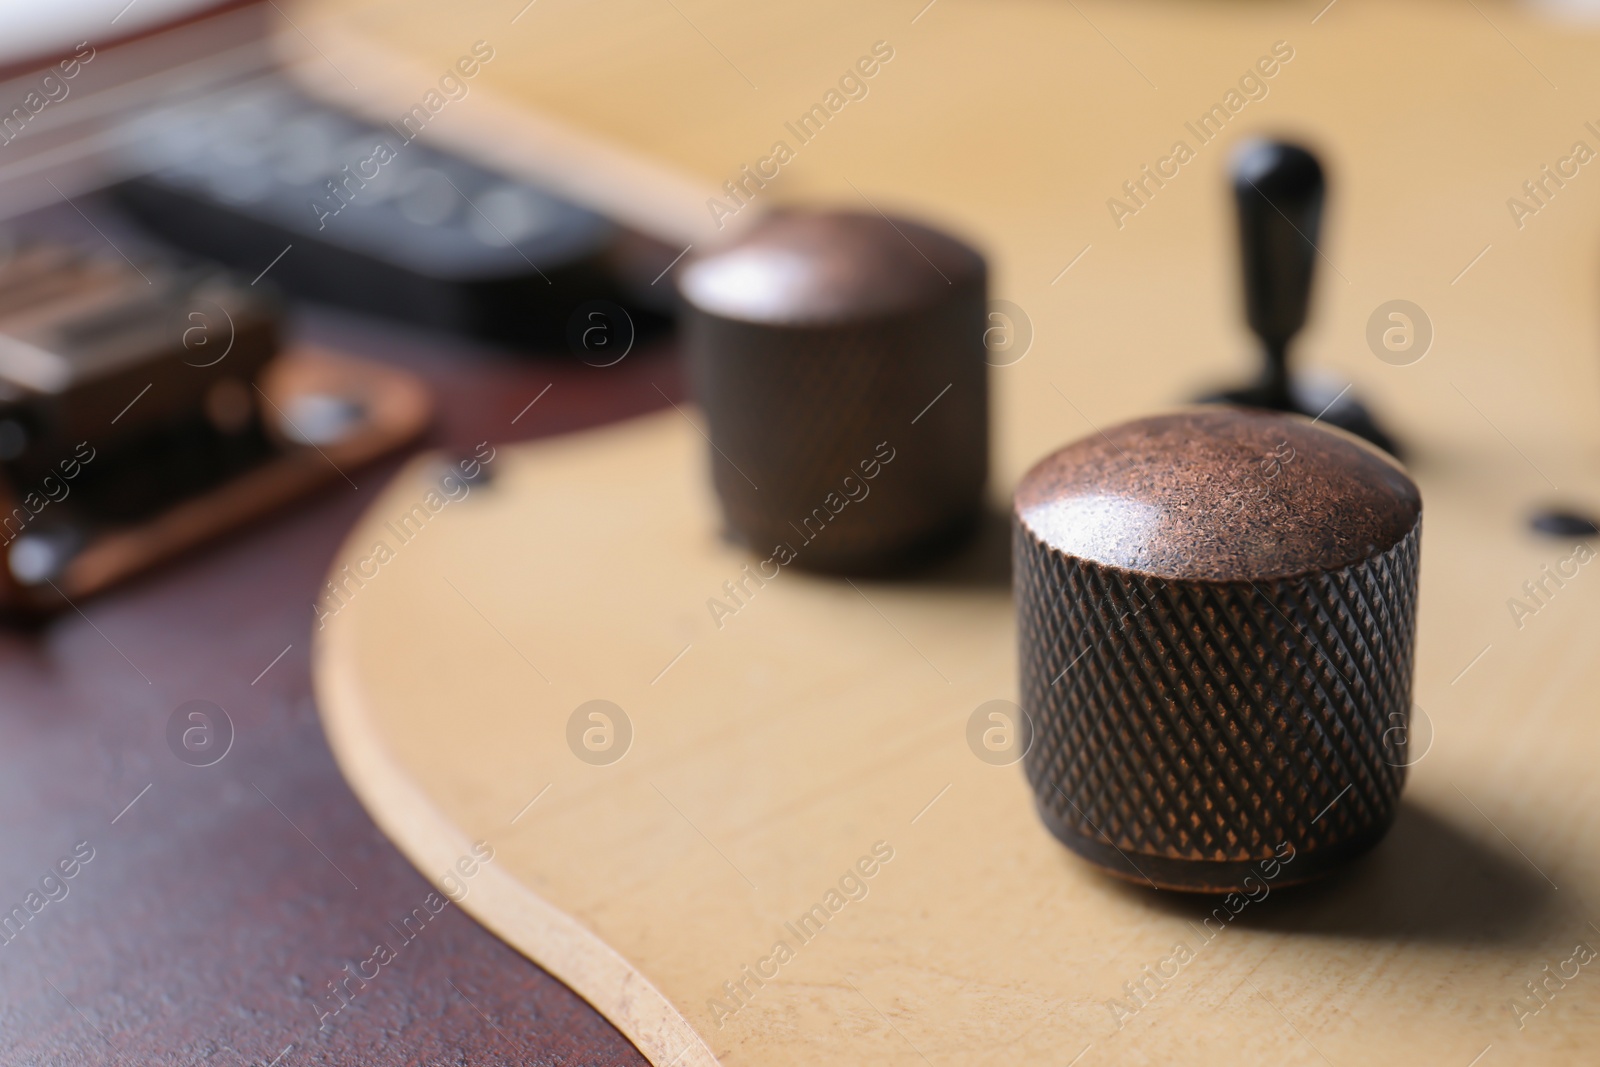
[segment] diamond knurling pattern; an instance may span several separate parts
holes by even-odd
[[[1033,720],[1035,737],[1024,764],[1041,806],[1065,828],[1128,853],[1198,861],[1248,861],[1267,858],[1281,841],[1307,851],[1338,844],[1389,822],[1404,783],[1403,728],[1409,719],[1420,523],[1391,549],[1341,570],[1255,583],[1163,580],[1067,556],[1043,544],[1019,522],[1014,531],[1023,708]]]

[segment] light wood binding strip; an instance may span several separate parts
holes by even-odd
[[[717,1062],[693,1028],[641,972],[591,932],[517,880],[502,867],[489,862],[473,878],[465,907],[474,918],[552,973],[603,1013],[657,1067],[713,1067]],[[352,666],[356,661],[336,625],[319,634],[314,649],[315,692],[327,738],[342,771],[380,827],[415,866],[438,884],[438,876],[471,852],[473,842],[452,823],[397,764],[372,722],[366,700]],[[395,480],[398,486],[411,480],[419,466],[433,467],[439,457],[424,456]]]

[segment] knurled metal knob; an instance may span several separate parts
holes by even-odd
[[[779,560],[824,571],[867,572],[900,568],[958,540],[978,517],[988,465],[985,327],[987,267],[978,252],[952,237],[911,221],[864,213],[786,212],[768,217],[733,244],[702,257],[682,270],[678,286],[687,306],[684,326],[694,388],[708,425],[713,480],[730,534],[762,554],[786,545]]]
[[[1346,433],[1323,429],[1300,417],[1216,407],[1131,421],[1078,441],[1043,460],[1026,475],[1014,496],[1014,555],[1023,705],[1035,735],[1023,762],[1044,823],[1068,848],[1113,874],[1164,888],[1216,892],[1316,878],[1375,844],[1392,824],[1404,782],[1414,647],[1421,505],[1418,489],[1397,463]]]

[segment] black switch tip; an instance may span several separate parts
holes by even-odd
[[[1267,361],[1264,388],[1288,409],[1287,345],[1306,322],[1326,190],[1323,168],[1308,150],[1290,143],[1252,139],[1239,145],[1233,157],[1232,181],[1238,214],[1248,324],[1262,342]]]

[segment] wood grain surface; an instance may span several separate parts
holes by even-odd
[[[1014,633],[1001,528],[946,573],[909,582],[848,584],[785,568],[718,626],[708,606],[753,558],[719,540],[702,472],[704,442],[676,411],[621,428],[502,453],[495,487],[433,521],[330,619],[317,648],[318,698],[338,761],[379,823],[423,871],[444,871],[481,838],[497,852],[464,907],[598,1005],[655,1063],[1064,1062],[1090,1044],[1110,1062],[1300,1062],[1320,1051],[1336,1063],[1467,1062],[1491,1043],[1516,1061],[1576,1053],[1595,1038],[1594,996],[1581,980],[1521,1028],[1511,1005],[1532,1000],[1524,987],[1596,939],[1586,902],[1600,892],[1585,767],[1600,738],[1588,709],[1596,625],[1582,574],[1518,633],[1496,597],[1573,549],[1489,526],[1489,511],[1518,492],[1518,460],[1420,479],[1426,505],[1417,724],[1432,740],[1412,772],[1397,826],[1371,857],[1330,882],[1248,903],[1176,898],[1115,883],[1069,856],[1039,824],[1019,769],[986,764],[968,744],[972,714],[991,699],[1015,700]],[[632,745],[617,763],[596,767],[577,759],[568,734],[575,711],[595,698],[615,702],[631,721]],[[389,489],[346,543],[344,560],[368,559],[438,476],[421,460]],[[796,925],[880,841],[895,854],[820,935]],[[722,983],[744,981],[781,940],[795,953],[764,986],[733,1000]],[[1594,487],[1594,474],[1568,466],[1555,476]],[[1142,1008],[1124,983],[1149,983]]]
[[[0,940],[0,1062],[8,1065],[193,1064],[639,1064],[639,1054],[589,1006],[449,904],[434,914],[427,904],[432,889],[376,830],[333,766],[311,698],[309,654],[313,599],[332,553],[400,461],[347,471],[353,479],[230,538],[71,610],[42,628],[0,633],[0,900],[6,913],[38,891],[43,906],[18,933]],[[568,431],[663,406],[680,388],[673,353],[656,346],[603,371],[566,359],[513,357],[442,338],[315,309],[295,317],[293,337],[407,368],[428,380],[440,413],[427,445],[470,452],[476,444]],[[213,767],[185,766],[168,746],[169,719],[194,699],[219,704],[234,725],[233,748]],[[331,1018],[326,986],[365,964],[382,941],[397,957]],[[82,842],[94,853],[51,901],[39,884]],[[46,232],[101,241],[78,217],[63,207]],[[126,250],[137,240],[86,197],[79,204]]]
[[[423,870],[441,870],[474,839],[493,840],[498,855],[465,908],[597,1004],[656,1063],[1280,1062],[1497,1064],[1581,1057],[1600,1034],[1592,963],[1600,869],[1595,775],[1593,553],[1527,532],[1527,513],[1548,501],[1598,502],[1600,185],[1589,159],[1600,147],[1596,35],[1502,3],[834,3],[777,11],[720,3],[593,5],[330,0],[302,6],[306,82],[383,118],[404,115],[475,40],[496,47],[467,97],[439,109],[426,135],[565,186],[685,243],[704,244],[767,206],[802,200],[903,211],[955,229],[990,253],[995,295],[1032,331],[1025,357],[995,369],[993,503],[998,510],[1025,466],[1063,442],[1248,374],[1225,174],[1228,147],[1245,133],[1290,132],[1323,153],[1331,187],[1312,322],[1296,359],[1346,376],[1402,439],[1425,502],[1416,717],[1433,742],[1412,772],[1397,828],[1370,857],[1334,882],[1249,903],[1207,938],[1210,905],[1113,885],[1068,858],[1039,825],[1019,773],[976,759],[965,729],[983,702],[1016,697],[1003,538],[976,547],[962,578],[852,587],[787,571],[719,620],[707,604],[758,560],[721,545],[704,476],[704,443],[681,414],[505,455],[497,488],[430,528],[331,622],[317,653],[323,713],[342,768],[385,830]],[[705,202],[752,166],[880,40],[895,49],[868,84],[728,219]],[[634,728],[627,757],[603,768],[576,759],[565,730],[578,706],[598,697],[625,708]],[[787,930],[882,841],[895,856],[805,944]],[[427,485],[422,467],[406,472],[345,545],[355,562]],[[1395,299],[1418,306],[1430,343],[1396,353],[1369,339]],[[1215,138],[1190,131],[1215,105],[1227,119]]]

